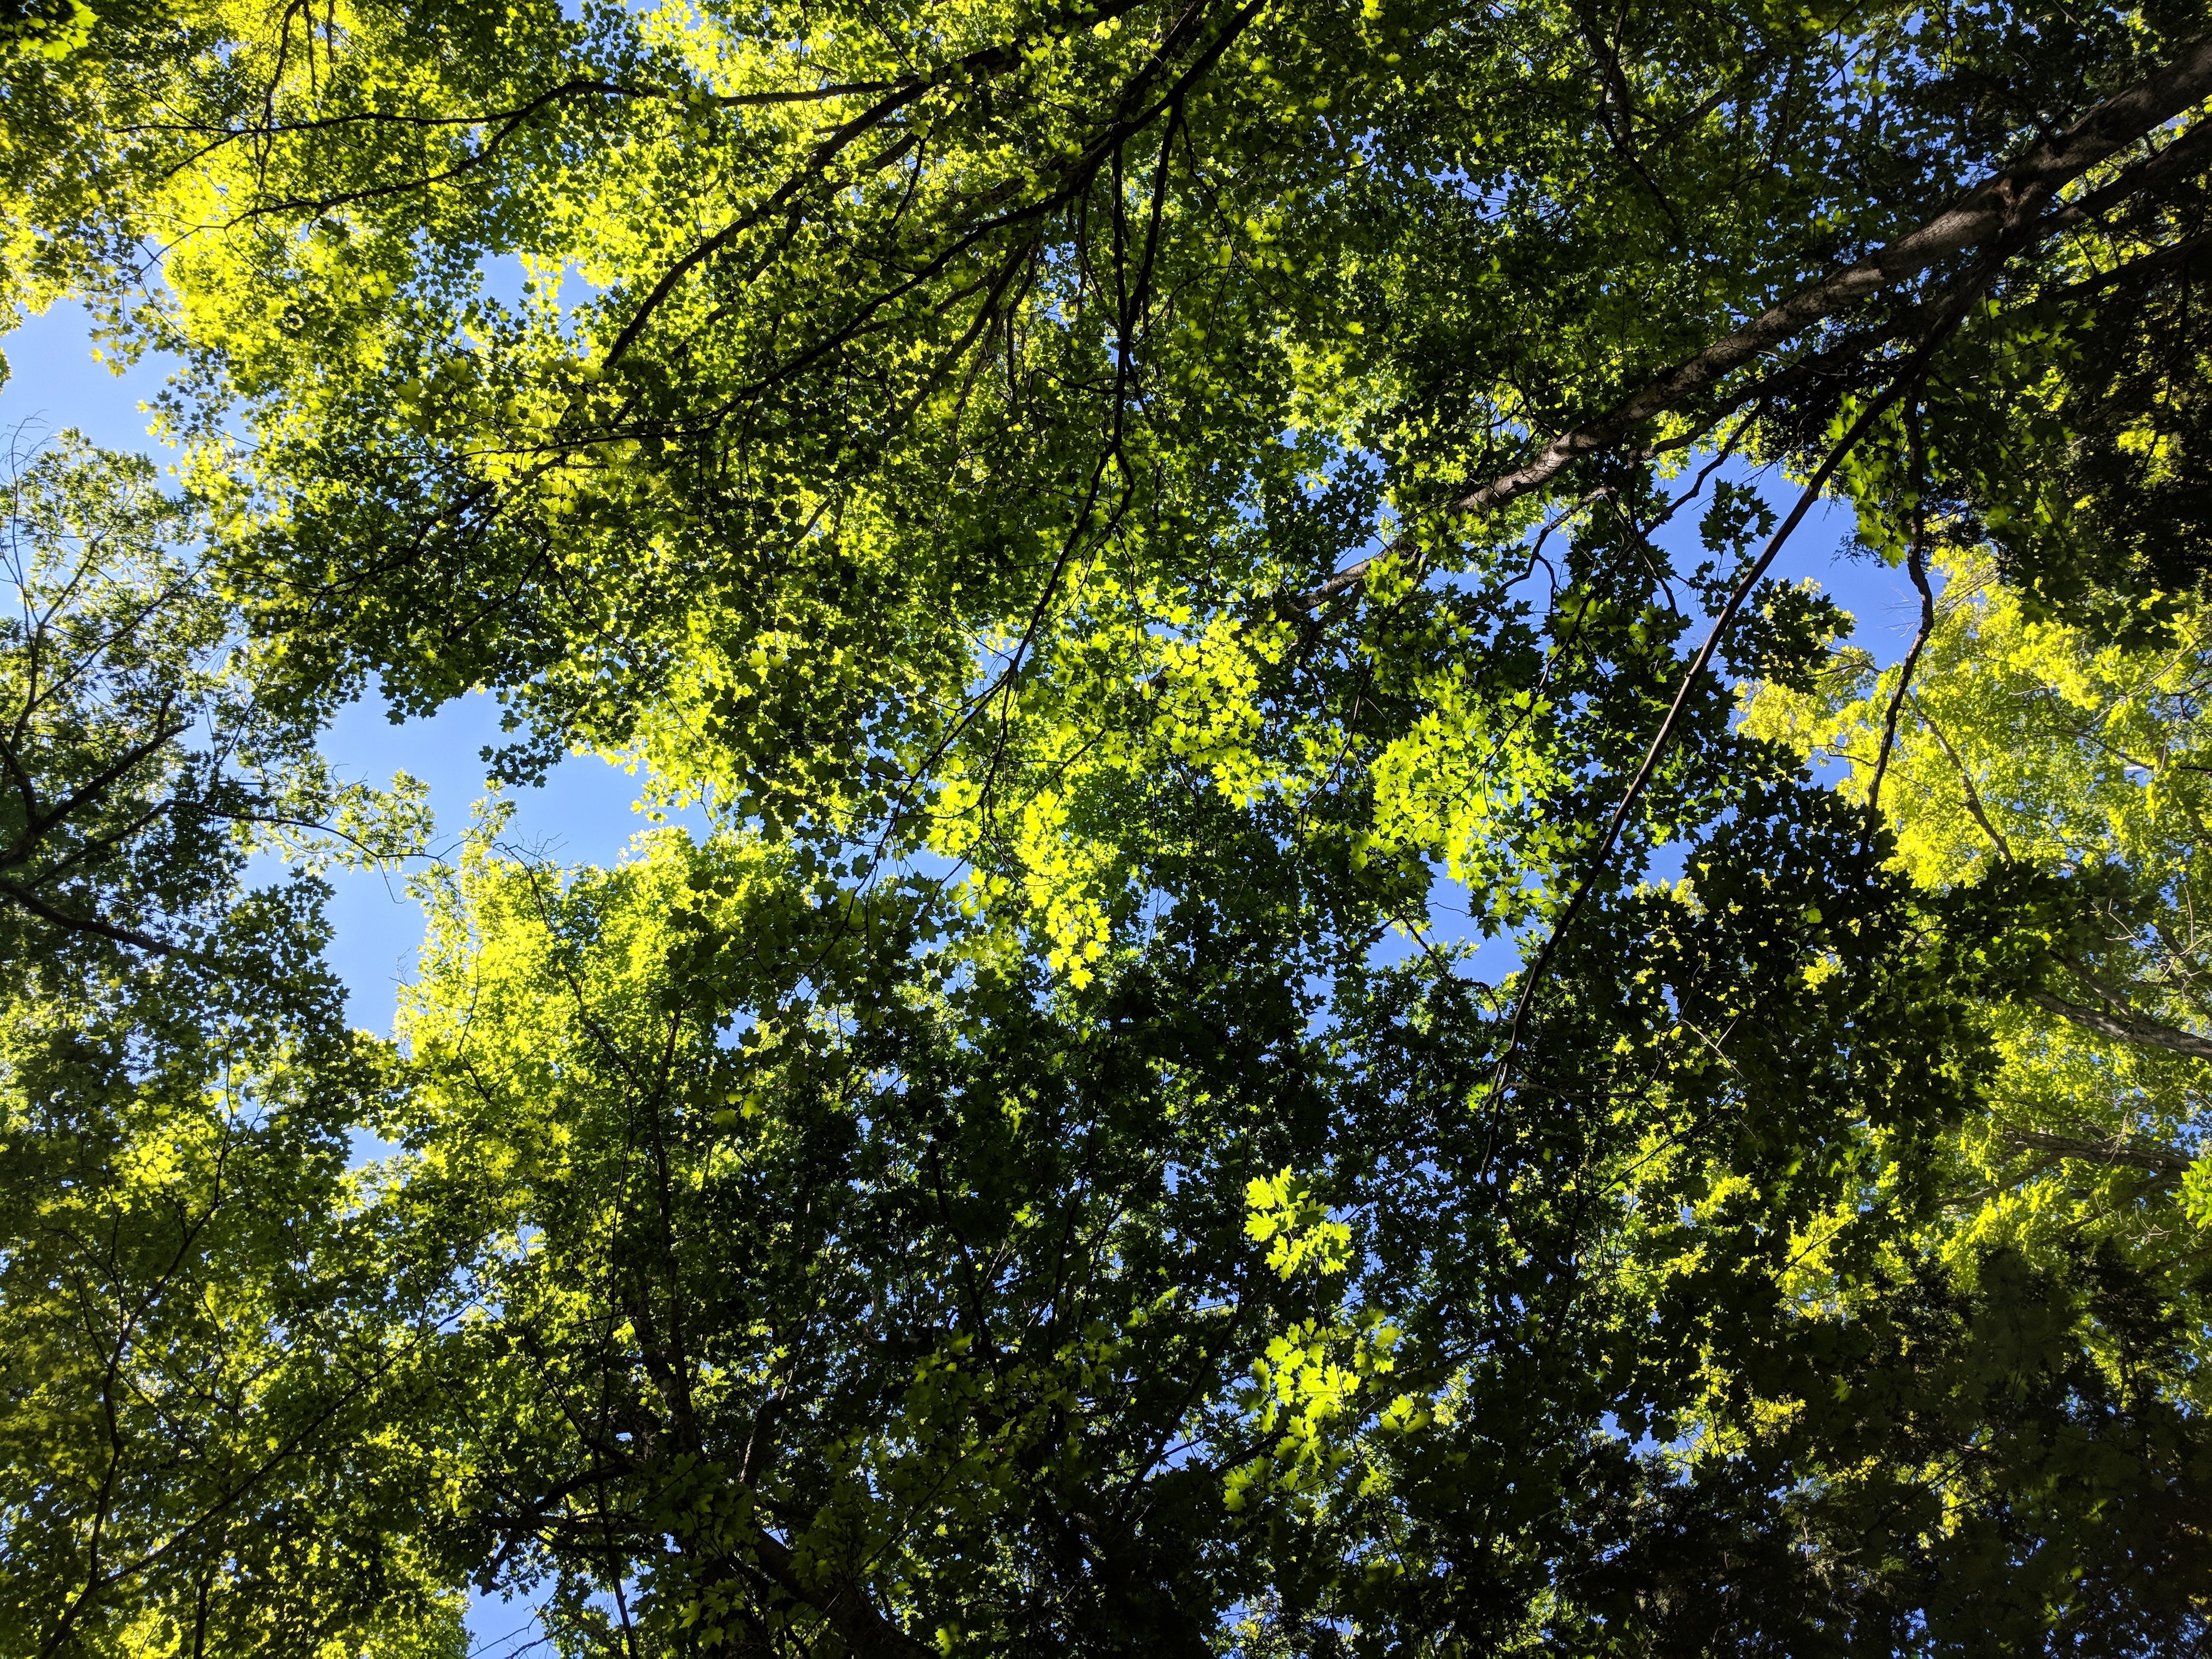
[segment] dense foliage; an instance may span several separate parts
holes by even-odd
[[[65,434],[15,459],[0,671],[0,1636],[10,1654],[461,1656],[467,1590],[524,1595],[562,1654],[2175,1654],[2212,1650],[2212,1403],[2207,884],[2212,17],[2203,8],[1304,0],[785,4],[39,0],[0,8],[0,300],[88,305],[111,358],[179,361],[155,416],[176,479]],[[437,859],[419,786],[333,777],[317,733],[372,685],[403,715],[485,690],[507,714],[489,778],[521,789],[570,750],[621,758],[711,828],[648,836],[617,868],[555,868],[507,845],[501,795]],[[332,863],[410,869],[429,932],[392,1041],[345,1030],[322,915]],[[1878,665],[1820,591],[1770,574],[1823,496],[1923,596],[1918,636]]]

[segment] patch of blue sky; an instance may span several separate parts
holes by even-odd
[[[1907,576],[1856,545],[1854,510],[1846,503],[1823,498],[1785,544],[1768,573],[1771,580],[1784,582],[1813,581],[1837,602],[1850,619],[1844,643],[1867,651],[1880,669],[1899,662],[1918,626],[1920,601]],[[1455,971],[1494,985],[1522,965],[1531,940],[1484,937],[1474,924],[1473,899],[1462,884],[1439,872],[1431,887],[1424,922],[1417,936],[1395,927],[1377,944],[1370,959],[1379,964],[1404,961],[1426,949],[1452,948],[1468,953]],[[1702,492],[1706,498],[1720,481],[1754,489],[1780,518],[1793,506],[1801,489],[1775,469],[1759,469],[1737,458],[1715,467]],[[1678,570],[1692,569],[1707,556],[1699,539],[1700,501],[1690,501],[1654,533],[1651,542]],[[1642,879],[1672,883],[1682,876],[1689,846],[1679,842],[1659,845],[1645,857]],[[1679,582],[1675,588],[1692,625],[1680,648],[1692,652],[1711,625],[1711,617]],[[1542,572],[1533,564],[1526,582],[1540,611]],[[1468,586],[1478,577],[1443,578],[1454,586]],[[1834,781],[1834,769],[1822,769],[1823,781]]]
[[[148,435],[148,409],[174,364],[151,356],[118,374],[92,356],[92,319],[80,307],[58,305],[1,340],[12,374],[0,397],[0,425],[27,424],[27,437],[74,427],[103,447],[163,455]],[[323,751],[342,779],[384,785],[402,770],[428,784],[443,850],[452,849],[484,793],[483,748],[502,743],[496,704],[483,695],[468,695],[428,717],[393,724],[372,693],[341,711],[321,740]],[[501,836],[501,844],[525,854],[566,864],[619,862],[636,834],[654,825],[640,804],[641,779],[594,757],[572,756],[553,769],[542,786],[513,792],[514,814]],[[333,940],[327,958],[348,990],[349,1019],[380,1036],[390,1033],[399,986],[411,978],[425,921],[402,876],[340,872],[331,874]],[[663,816],[697,837],[705,831],[705,813],[696,810]]]
[[[0,422],[11,428],[22,427],[30,439],[73,428],[95,444],[118,451],[146,452],[152,447],[148,434],[150,405],[175,364],[153,355],[126,368],[94,357],[94,319],[82,307],[64,301],[26,321],[0,340],[10,374],[0,397]]]
[[[589,279],[574,260],[544,261],[535,266],[522,252],[488,254],[477,264],[477,293],[515,318],[530,317],[542,324],[549,321],[560,337],[572,346],[579,343],[580,331],[598,316],[596,302],[609,291]]]
[[[526,1593],[506,1598],[496,1593],[471,1590],[464,1625],[470,1639],[469,1659],[516,1659],[550,1644],[542,1621],[542,1601]]]
[[[342,711],[322,738],[323,750],[342,778],[385,786],[401,770],[427,784],[439,832],[434,852],[449,854],[473,820],[476,804],[486,795],[483,750],[507,740],[499,728],[499,708],[488,695],[471,694],[427,716],[394,724],[373,693]],[[619,864],[635,836],[663,822],[677,823],[698,840],[707,832],[706,813],[698,807],[653,817],[641,801],[641,779],[595,757],[579,754],[552,768],[543,784],[507,793],[514,811],[498,837],[499,847],[517,857],[562,866]],[[389,1033],[399,987],[412,978],[424,917],[399,877],[366,872],[334,874],[332,964],[348,986],[350,1018],[368,1030]]]

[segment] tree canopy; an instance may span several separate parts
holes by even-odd
[[[88,307],[110,361],[177,362],[153,416],[174,475],[68,434],[15,441],[0,661],[0,1639],[26,1656],[463,1656],[467,1593],[523,1596],[562,1655],[2139,1655],[2212,1651],[2212,1174],[2208,569],[2212,569],[2212,17],[2203,7],[1297,0],[617,4],[603,0],[26,0],[0,7],[0,301]],[[504,712],[474,821],[438,838],[419,784],[336,776],[318,736],[371,689],[402,719],[484,690]],[[511,843],[507,802],[572,751],[619,760],[707,827],[648,833],[613,867],[558,867]],[[407,871],[428,931],[391,1036],[347,1030],[324,915],[336,866]],[[1788,556],[1824,499],[1921,596],[1917,633],[1887,663]]]

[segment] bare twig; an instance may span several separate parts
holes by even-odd
[[[1899,716],[1918,659],[1932,634],[1935,623],[1934,602],[1924,562],[1925,511],[1924,500],[1925,444],[1917,392],[1907,404],[1905,416],[1908,439],[1911,520],[1906,565],[1921,599],[1921,620],[1914,640],[1900,667],[1899,680],[1887,709],[1883,735],[1867,795],[1866,823],[1860,846],[1863,852],[1869,846],[1879,816],[1880,791],[1892,753]]]
[[[1772,535],[1760,555],[1737,580],[1704,641],[1684,673],[1674,702],[1613,811],[1584,872],[1524,975],[1522,988],[1493,1076],[1492,1096],[1504,1089],[1517,1054],[1527,1013],[1560,943],[1576,919],[1613,852],[1629,815],[1652,778],[1717,651],[1747,599],[1817,499],[1842,461],[1905,389],[1906,377],[1899,376],[1866,407],[1814,472],[1791,512]]]

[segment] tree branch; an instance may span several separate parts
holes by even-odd
[[[2008,861],[2015,859],[2008,840],[1989,817],[1966,763],[1916,695],[1911,698],[1917,714],[1951,763],[1961,781],[1965,804],[1972,817],[1989,837],[1998,853]]]
[[[160,724],[167,719],[169,705],[166,700],[156,716],[156,728],[150,736],[121,752],[114,760],[60,802],[29,819],[21,835],[5,848],[0,848],[0,868],[24,863],[46,833],[81,808],[96,803],[101,795],[166,743],[190,729],[190,723]]]
[[[2003,1133],[2003,1139],[2021,1149],[2054,1153],[2062,1158],[2142,1169],[2170,1180],[2179,1177],[2195,1161],[2189,1154],[2158,1143],[2142,1141],[2123,1136],[2100,1141],[2033,1131],[2011,1130]]]
[[[1683,674],[1672,705],[1613,811],[1585,870],[1533,962],[1528,967],[1492,1079],[1493,1096],[1504,1089],[1519,1048],[1522,1030],[1535,993],[1561,943],[1613,854],[1628,817],[1653,776],[1718,647],[1747,599],[1825,488],[1832,473],[1877,420],[1917,377],[1900,373],[1886,390],[1868,404],[1811,477],[1794,508],[1772,535],[1759,558],[1739,577],[1704,641]]]
[[[1597,417],[1551,441],[1528,465],[1492,480],[1455,502],[1458,511],[1491,509],[1544,486],[1577,459],[1617,442],[1643,423],[1717,383],[1729,373],[1851,304],[1917,276],[1955,254],[1995,239],[2040,234],[2039,215],[2060,188],[2212,94],[2212,33],[2182,46],[2172,64],[2100,104],[2064,132],[2034,145],[2024,156],[1974,187],[1952,208],[1842,271],[1802,289],[1741,327],[1671,368]],[[2057,229],[2168,175],[2187,157],[2166,161],[2163,154],[2138,165],[2047,226]],[[2169,149],[2195,149],[2201,129]]]
[[[2027,1001],[2080,1027],[2111,1039],[2138,1046],[2153,1047],[2199,1059],[2212,1060],[2212,1039],[2132,1014],[2107,1012],[2077,1004],[2042,990],[2027,992]]]
[[[2207,232],[2160,248],[2146,255],[2122,264],[2100,276],[2080,281],[2050,292],[2045,297],[2059,303],[2092,299],[2108,289],[2136,284],[2212,249],[2212,232]]]
[[[2109,185],[2040,219],[2034,217],[2063,185],[2212,93],[2212,34],[2188,42],[2173,65],[2099,106],[2066,132],[2037,145],[2018,161],[1986,179],[1945,213],[1852,266],[1803,289],[1664,374],[1595,419],[1555,439],[1527,465],[1498,477],[1451,504],[1454,513],[1492,509],[1548,484],[1575,461],[1619,441],[1640,424],[1716,384],[1727,374],[1854,302],[1908,280],[1957,252],[1995,239],[2002,244],[1991,259],[2000,264],[2018,246],[2084,222],[2139,192],[2163,185],[2212,155],[2212,121],[2203,122],[2166,148],[2130,166]],[[1777,374],[1750,389],[1764,397],[1820,374],[1822,365],[1853,361],[1899,334],[1893,325],[1867,331],[1812,360]],[[1376,559],[1370,556],[1282,603],[1305,611],[1363,582]],[[1942,296],[1933,309],[1945,311],[1960,292],[1978,292],[1996,272],[1988,263]],[[2187,256],[2206,239],[2200,238],[2124,268],[2130,274]],[[2107,281],[2061,291],[2069,298]]]
[[[0,900],[9,901],[45,921],[69,931],[88,933],[166,956],[185,955],[185,947],[93,916],[79,916],[56,908],[27,890],[10,881],[0,880]]]
[[[1868,791],[1863,851],[1869,846],[1879,818],[1880,790],[1892,755],[1899,720],[1919,658],[1931,635],[1936,622],[1934,600],[1925,568],[1924,434],[1917,392],[1904,412],[1908,436],[1911,519],[1906,564],[1921,600],[1921,617],[1917,631],[1900,667],[1898,684],[1887,708],[1881,742]]]

